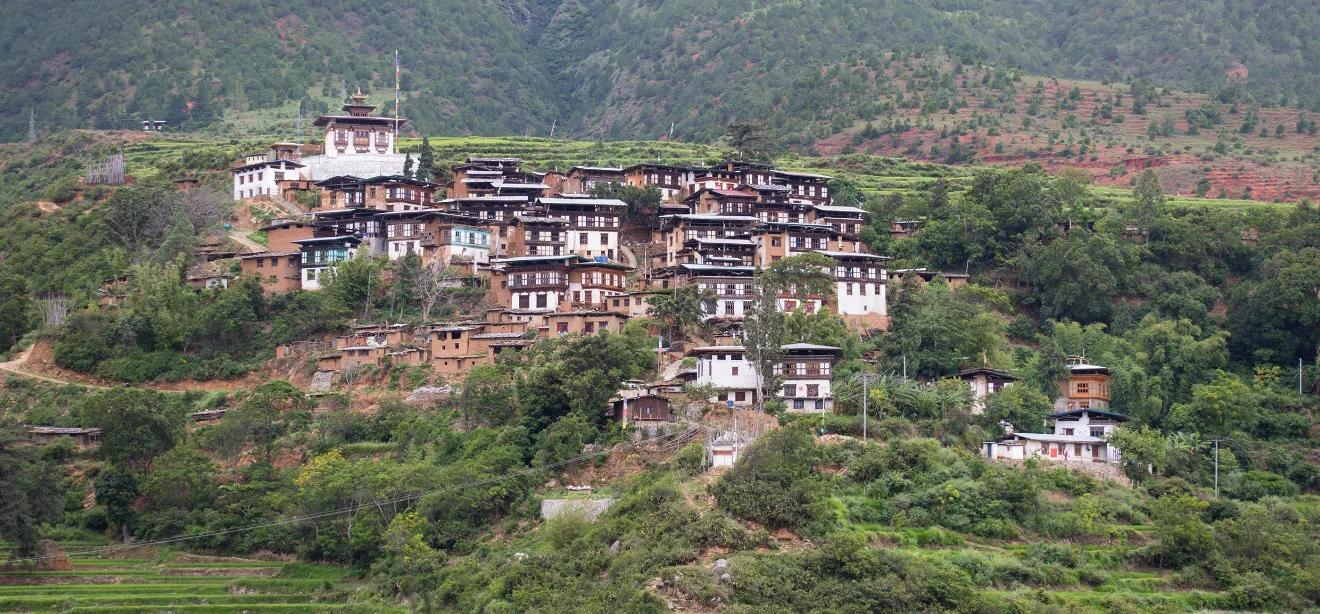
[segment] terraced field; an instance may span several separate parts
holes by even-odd
[[[356,600],[355,591],[362,583],[349,577],[344,569],[328,566],[245,559],[209,557],[146,549],[138,549],[70,559],[71,569],[63,571],[0,570],[0,612],[240,612],[397,612],[403,609],[380,602]],[[71,553],[94,548],[99,544],[66,542],[60,545]]]

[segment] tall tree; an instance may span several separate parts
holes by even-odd
[[[434,152],[428,137],[424,136],[421,144],[416,171],[414,175],[417,179],[425,181],[432,181],[434,177],[434,169],[435,163]]]
[[[19,434],[7,428],[0,428],[0,494],[0,538],[14,542],[16,546],[12,553],[15,557],[29,557],[36,553],[40,525],[58,519],[65,488],[65,482],[57,467],[41,457],[36,449],[27,444]]]
[[[1147,233],[1151,230],[1163,207],[1165,198],[1159,178],[1152,169],[1147,169],[1138,176],[1133,194],[1133,215],[1138,225]]]
[[[694,286],[674,288],[671,292],[653,295],[648,312],[649,316],[663,323],[665,335],[671,343],[692,334],[699,334],[704,315],[714,313],[718,298],[714,291],[708,288],[701,290]]]
[[[726,130],[725,135],[733,156],[739,160],[758,161],[769,160],[773,154],[775,146],[772,137],[768,128],[764,123],[752,121],[734,123],[729,125]]]
[[[806,253],[781,259],[758,272],[753,284],[753,299],[745,315],[743,325],[747,357],[757,375],[757,396],[760,407],[764,410],[771,391],[777,390],[782,378],[774,372],[783,359],[782,347],[786,340],[785,315],[781,309],[780,300],[783,296],[812,297],[828,303],[835,287],[833,274],[834,260],[821,254]]]

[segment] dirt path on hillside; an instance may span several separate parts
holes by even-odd
[[[250,239],[244,231],[238,230],[231,230],[228,234],[229,238],[241,245],[245,249],[247,253],[263,252],[268,251],[266,247]]]
[[[108,387],[79,381],[73,381],[49,376],[33,372],[26,368],[28,359],[36,345],[32,344],[12,360],[0,364],[0,370],[18,376],[61,385],[78,385],[90,388],[104,389]]]
[[[113,382],[105,382],[89,376],[68,372],[53,365],[53,349],[47,340],[39,340],[10,361],[0,363],[0,372],[59,385],[74,385],[94,389],[110,389],[117,385]],[[243,379],[237,380],[187,381],[160,383],[119,384],[142,388],[148,388],[163,392],[212,391],[234,391],[248,389],[262,382],[254,373]],[[33,358],[33,353],[37,353],[37,358]]]

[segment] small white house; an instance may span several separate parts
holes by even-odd
[[[824,413],[833,410],[832,379],[832,369],[842,356],[843,350],[837,347],[802,343],[782,345],[783,361],[776,370],[783,378],[784,384],[779,392],[789,412]]]
[[[742,346],[705,346],[691,349],[688,353],[697,358],[697,373],[694,383],[698,386],[712,386],[721,390],[717,398],[712,400],[738,407],[750,407],[755,405],[758,379],[755,370],[746,356],[746,349]]]
[[[1107,438],[1122,423],[1129,421],[1127,416],[1102,410],[1084,409],[1053,414],[1054,428],[1052,433],[1012,433],[998,441],[983,442],[983,452],[987,458],[998,460],[1023,460],[1034,458],[1056,462],[1071,461],[1114,463],[1120,459],[1120,450],[1108,443]]]
[[[296,161],[285,159],[273,159],[264,154],[255,158],[246,158],[244,165],[232,169],[233,181],[232,195],[234,200],[264,197],[269,198],[280,196],[279,182],[288,179],[300,179],[304,165]]]

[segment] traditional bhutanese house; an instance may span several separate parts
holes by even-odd
[[[463,164],[453,167],[454,176],[452,184],[448,190],[448,197],[453,198],[466,198],[476,196],[491,195],[495,193],[494,182],[503,180],[504,170],[469,164]]]
[[[318,238],[350,235],[358,238],[364,243],[363,248],[373,255],[384,254],[386,249],[384,231],[380,224],[379,211],[365,208],[348,208],[313,212],[314,238]]]
[[[573,264],[569,270],[569,283],[564,302],[559,307],[564,310],[606,310],[609,298],[626,294],[629,273],[633,268],[621,263],[589,261]]]
[[[521,215],[513,219],[509,227],[510,231],[506,252],[510,256],[562,256],[567,254],[568,223],[562,219],[539,215]]]
[[[590,258],[605,258],[613,261],[618,258],[619,242],[619,232],[622,217],[628,205],[619,199],[586,198],[538,198],[537,203],[545,212],[546,216],[566,221],[566,250]]]
[[[439,208],[461,215],[479,218],[492,233],[491,256],[512,256],[509,245],[514,239],[510,226],[518,215],[538,215],[533,212],[532,201],[524,196],[469,196],[467,197],[446,199],[439,204]]]
[[[623,313],[631,317],[644,317],[649,315],[650,305],[653,298],[659,293],[656,291],[636,291],[608,297],[608,310]]]
[[[655,267],[669,267],[679,264],[677,256],[687,241],[699,238],[747,238],[757,221],[756,217],[747,216],[692,214],[659,216],[658,227],[652,232],[651,249]]]
[[[743,184],[768,184],[773,182],[774,176],[774,170],[771,164],[755,162],[734,160],[724,160],[710,169],[722,173],[727,173],[736,178]]]
[[[279,183],[287,178],[297,178],[304,165],[296,161],[281,159],[268,159],[263,156],[261,159],[245,163],[232,169],[233,181],[232,195],[234,200],[253,199],[269,199],[283,196]]]
[[[535,344],[535,339],[526,338],[525,333],[519,332],[481,332],[472,335],[471,346],[474,351],[479,351],[487,355],[492,363],[501,352],[516,352]]]
[[[609,167],[573,166],[567,174],[562,193],[576,193],[589,194],[598,185],[624,182],[624,172],[623,168]]]
[[[998,460],[1025,460],[1033,458],[1054,462],[1071,461],[1107,463],[1119,462],[1122,452],[1107,441],[1117,427],[1130,419],[1126,415],[1095,409],[1079,409],[1054,414],[1050,417],[1054,422],[1053,433],[1033,433],[1011,432],[1001,440],[982,442],[982,452],[988,458]]]
[[[1021,379],[1004,371],[985,367],[976,367],[962,370],[958,372],[957,376],[968,383],[973,394],[972,413],[978,415],[984,412],[988,397]]]
[[[301,287],[305,290],[317,290],[321,287],[320,280],[328,270],[340,262],[354,257],[361,242],[359,238],[350,235],[307,239],[295,241],[300,247]]]
[[[741,186],[741,190],[752,192],[756,194],[755,217],[764,222],[806,222],[806,205],[791,202],[789,198],[789,187],[775,184],[755,184]]]
[[[311,222],[291,219],[277,219],[260,229],[265,233],[267,251],[274,252],[284,252],[297,250],[298,246],[293,241],[303,239],[314,238],[316,229],[315,225]]]
[[[775,170],[772,183],[789,186],[790,192],[790,197],[791,202],[807,203],[815,205],[830,205],[830,197],[828,183],[833,177],[825,175],[810,173]]]
[[[339,349],[355,346],[399,346],[412,341],[412,337],[407,330],[407,325],[401,324],[369,324],[354,326],[350,334],[337,337],[334,341],[334,348]]]
[[[656,187],[661,193],[663,202],[679,198],[685,191],[692,179],[693,171],[685,167],[659,164],[641,163],[623,169],[624,183],[638,187]]]
[[[753,300],[754,296],[753,278],[757,269],[747,266],[732,266],[689,264],[682,264],[674,267],[657,271],[651,281],[653,290],[662,291],[666,289],[691,286],[696,286],[700,292],[710,288],[715,294],[717,299],[713,311],[706,313],[705,319],[741,319]]]
[[[375,176],[361,181],[365,190],[365,206],[384,211],[402,211],[426,209],[431,207],[438,184],[401,175]]]
[[[692,211],[698,214],[752,216],[756,212],[757,194],[751,190],[733,189],[703,188],[688,196],[684,201]]]
[[[575,254],[552,256],[527,256],[508,258],[492,259],[492,274],[491,297],[498,304],[507,305],[515,309],[545,311],[555,311],[566,297],[569,286],[569,271],[573,265],[585,259]]]
[[[705,169],[698,169],[694,171],[686,191],[689,195],[704,189],[711,189],[734,190],[740,185],[746,183],[743,173],[739,170],[731,170],[725,167],[718,166]]]
[[[330,157],[363,154],[395,154],[395,145],[393,140],[396,123],[401,123],[405,120],[371,115],[376,106],[366,103],[366,96],[359,91],[352,96],[350,102],[343,105],[342,110],[347,114],[339,115],[323,115],[314,120],[313,125],[325,127],[324,153]]]
[[[483,220],[474,217],[443,212],[434,212],[423,215],[424,226],[421,241],[423,262],[442,262],[464,269],[464,274],[475,275],[477,266],[488,264],[494,237],[490,228]]]
[[[302,289],[301,259],[299,246],[294,244],[295,250],[264,252],[240,255],[239,259],[241,275],[257,277],[265,295],[281,294]]]
[[[538,178],[532,179],[514,179],[504,178],[493,182],[494,195],[508,196],[512,195],[525,196],[530,199],[540,198],[545,195],[549,187]]]
[[[699,238],[686,241],[677,258],[679,264],[707,264],[723,266],[750,266],[754,263],[755,249],[755,244],[751,239],[741,238]]]
[[[609,311],[586,311],[576,310],[551,312],[544,314],[540,329],[544,331],[544,336],[552,338],[576,334],[591,335],[606,331],[619,333],[626,324],[629,317],[625,314]]]
[[[37,443],[44,444],[52,442],[64,437],[71,437],[75,444],[81,446],[88,446],[97,444],[101,441],[102,429],[94,427],[90,428],[75,427],[29,426],[27,430],[29,440]]]
[[[835,261],[834,275],[836,283],[834,296],[835,310],[850,326],[864,330],[887,329],[889,321],[887,310],[887,294],[888,278],[884,263],[891,258],[872,254],[828,251],[819,252]]]
[[[656,424],[661,423],[674,422],[676,418],[671,409],[669,399],[664,396],[652,393],[644,389],[626,389],[621,391],[611,401],[611,417],[621,423],[624,428],[634,425]]]
[[[783,258],[811,251],[861,251],[858,249],[838,249],[842,247],[850,247],[839,242],[840,235],[831,225],[817,224],[772,222],[762,224],[754,229],[752,239],[756,244],[756,266],[765,267]]]
[[[756,404],[757,379],[755,371],[746,356],[746,348],[742,346],[701,346],[688,350],[687,355],[696,358],[697,372],[693,384],[697,386],[711,386],[719,391],[709,401],[738,407],[749,407]]]
[[[350,175],[338,175],[313,183],[321,190],[318,208],[324,210],[331,210],[347,208],[361,208],[366,206],[365,188],[362,178]]]
[[[425,349],[414,347],[404,347],[391,350],[387,352],[385,359],[394,365],[405,366],[420,366],[426,364],[429,360],[429,355]]]
[[[1067,379],[1059,382],[1060,395],[1055,400],[1055,411],[1069,411],[1083,409],[1097,409],[1108,408],[1110,401],[1110,388],[1111,376],[1108,368],[1086,363],[1082,356],[1069,356],[1066,367],[1068,374]]]
[[[783,360],[781,364],[776,366],[776,373],[784,378],[784,384],[779,392],[786,404],[788,412],[824,413],[833,409],[831,378],[832,368],[842,357],[842,349],[837,347],[802,343],[782,345]]]
[[[423,215],[428,211],[399,211],[381,213],[376,216],[379,225],[383,228],[385,237],[385,254],[389,260],[396,260],[404,258],[409,254],[416,254],[420,257],[422,253],[422,237],[424,229]]]
[[[830,225],[847,240],[856,240],[861,230],[865,225],[866,210],[853,206],[815,205],[811,208],[811,223]]]

